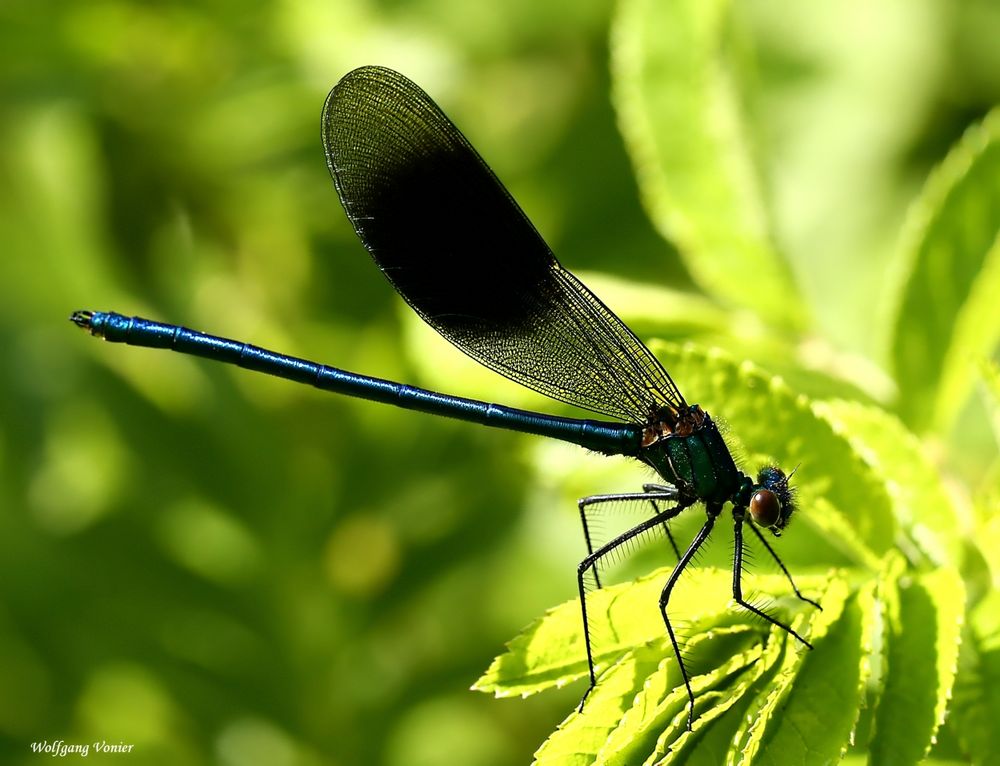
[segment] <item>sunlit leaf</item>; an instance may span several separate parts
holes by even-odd
[[[474,689],[502,696],[527,695],[583,677],[588,673],[579,601],[575,599],[552,609],[516,637],[476,683]],[[618,661],[623,654],[637,646],[662,637],[665,629],[657,604],[670,570],[662,569],[633,582],[605,587],[588,595],[588,611],[595,629],[594,658],[599,671]],[[728,596],[732,575],[729,570],[693,568],[686,573],[671,597],[670,611],[707,627],[731,611]],[[788,581],[779,576],[748,577],[746,589],[775,596],[788,591]],[[822,576],[799,577],[799,586],[805,593],[820,587],[827,581]]]
[[[993,587],[1000,587],[1000,459],[998,459],[988,471],[985,479],[974,496],[974,505],[976,530],[974,542],[990,570]]]
[[[761,656],[748,673],[742,675],[735,686],[720,700],[705,710],[697,711],[698,717],[691,731],[682,731],[670,741],[664,735],[658,740],[656,753],[663,756],[657,761],[657,766],[669,766],[673,764],[683,764],[713,766],[723,762],[732,755],[731,748],[737,730],[746,710],[760,695],[770,683],[784,653],[795,651],[792,639],[775,629]]]
[[[677,670],[675,661],[660,667],[657,672],[648,677],[634,704],[622,717],[620,724],[610,736],[595,763],[604,766],[627,766],[634,763],[650,762],[662,756],[669,745],[686,730],[689,701],[688,695]],[[727,691],[731,693],[752,667],[761,658],[763,647],[759,644],[729,658],[714,671],[691,679],[691,687],[695,697],[695,714],[700,722],[703,715],[725,701]]]
[[[1000,292],[1000,183],[1000,110],[995,110],[964,136],[930,178],[912,210],[899,259],[903,280],[890,350],[900,394],[899,409],[904,421],[917,430],[946,428],[963,403],[974,378],[976,360],[989,354],[1000,336],[1000,313],[996,309],[996,297]]]
[[[987,408],[990,413],[994,434],[998,445],[1000,445],[1000,366],[995,362],[984,360],[980,365],[980,369],[984,383],[986,392],[985,398],[987,403]]]
[[[991,394],[992,399],[1000,405],[1000,366],[996,362],[988,361],[984,361],[981,365],[981,371],[988,390]]]
[[[832,400],[814,403],[813,410],[833,427],[836,432],[848,440],[855,453],[863,459],[882,480],[889,495],[895,515],[904,531],[911,537],[921,553],[936,564],[958,564],[962,554],[962,543],[951,494],[944,485],[937,469],[928,458],[920,441],[893,416],[876,408],[849,401]]]
[[[536,766],[588,766],[593,763],[611,732],[615,730],[645,679],[664,663],[672,650],[665,635],[630,651],[605,673],[599,686],[591,692],[582,711],[574,711],[542,745],[535,755]]]
[[[932,572],[919,575],[907,573],[898,568],[879,584],[880,599],[885,607],[883,613],[884,646],[881,690],[877,704],[873,734],[869,747],[869,763],[917,764],[925,756],[944,717],[947,702],[950,697],[957,665],[960,627],[964,616],[964,586],[956,570],[942,567]]]
[[[730,709],[745,710],[748,705],[757,711],[743,720],[760,721],[774,714],[786,694],[808,694],[797,688],[791,689],[809,651],[780,629],[754,620],[747,624],[747,615],[728,609],[725,613],[714,613],[703,605],[699,616],[689,623],[688,639],[681,641],[695,696],[694,731],[687,732],[688,696],[655,602],[643,608],[642,599],[656,598],[667,574],[663,569],[634,583],[607,587],[596,593],[590,607],[594,625],[607,624],[602,634],[614,637],[617,656],[610,656],[607,641],[596,646],[595,658],[608,669],[599,671],[598,685],[588,697],[582,711],[573,711],[535,755],[538,766],[589,766],[589,764],[670,763],[702,737],[710,736],[716,723],[728,732],[725,741],[732,741],[740,719],[729,715]],[[558,662],[558,653],[573,645],[573,636],[580,636],[578,605],[574,601],[553,610],[510,643],[508,652],[498,658],[474,688],[499,695],[530,694],[586,674],[586,663],[573,655]],[[861,670],[845,668],[841,655],[845,644],[864,655],[868,634],[847,636],[835,644],[826,638],[830,625],[836,624],[852,586],[836,572],[824,577],[803,577],[801,584],[823,603],[823,612],[787,596],[772,603],[770,609],[815,643],[818,661],[833,664],[839,674],[856,678]],[[677,590],[670,606],[671,611],[699,615],[693,600],[717,601],[718,591],[731,585],[731,573],[716,569],[697,570]],[[771,594],[788,591],[784,577],[747,577],[747,587]],[[777,680],[764,686],[757,685],[762,675],[769,675],[783,656]],[[747,741],[759,740],[761,732],[744,732]],[[655,630],[656,636],[641,642],[632,639]],[[743,699],[747,694],[759,695],[754,703]]]
[[[609,741],[609,735],[624,724],[623,715],[633,707],[638,694],[648,694],[649,680],[657,673],[667,674],[666,688],[671,691],[682,682],[668,637],[665,632],[660,638],[632,650],[625,655],[602,676],[600,683],[588,697],[582,711],[573,711],[536,753],[536,766],[575,766],[593,763]],[[719,668],[735,653],[745,652],[762,638],[764,631],[746,623],[731,626],[709,629],[694,636],[685,646],[686,655],[697,659],[699,666],[710,668],[713,676],[719,673]]]
[[[1000,717],[1000,591],[992,590],[975,608],[963,633],[959,654],[959,667],[950,708],[951,720],[964,749],[976,763],[992,763],[1000,751],[1000,728],[996,725]]]
[[[803,310],[786,264],[776,251],[739,106],[727,57],[729,4],[726,0],[662,2],[654,0],[629,0],[621,5],[613,37],[614,94],[620,126],[633,162],[645,206],[659,231],[678,247],[691,273],[710,291],[732,303],[750,307],[769,320],[786,325],[800,323]],[[776,296],[766,301],[755,300],[759,295]]]
[[[868,658],[875,616],[873,599],[874,581],[870,581],[844,602],[837,599],[847,597],[846,583],[833,583],[823,599],[824,611],[815,616],[809,636],[815,647],[814,651],[799,652],[787,661],[788,666],[767,694],[758,710],[748,714],[749,726],[740,740],[741,756],[737,763],[774,764],[782,766],[810,766],[817,763],[836,762],[846,749],[851,731],[857,719],[869,670]]]

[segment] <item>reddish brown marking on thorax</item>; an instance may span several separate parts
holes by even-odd
[[[699,405],[692,405],[680,410],[670,407],[663,407],[651,414],[649,422],[643,430],[641,446],[645,448],[671,435],[683,436],[689,436],[701,426],[706,416],[704,412]]]

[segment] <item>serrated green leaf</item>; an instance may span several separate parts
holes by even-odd
[[[715,726],[716,722],[741,703],[760,678],[771,669],[787,643],[788,637],[783,630],[772,627],[767,643],[753,651],[751,663],[737,673],[725,676],[725,668],[721,666],[716,675],[725,680],[723,685],[714,685],[714,692],[699,695],[695,707],[695,720],[691,730],[686,729],[686,716],[676,717],[657,739],[656,746],[645,763],[660,766],[687,762],[690,750],[707,731]]]
[[[611,733],[621,725],[624,713],[630,708],[650,677],[660,669],[669,673],[671,688],[682,682],[668,638],[665,633],[660,638],[629,652],[602,676],[599,684],[588,698],[582,712],[573,711],[536,753],[535,766],[588,766],[596,760],[598,753],[606,744]],[[766,631],[746,623],[700,631],[696,626],[691,640],[686,646],[686,654],[700,666],[712,668],[714,673],[728,659],[760,641]]]
[[[616,728],[646,678],[657,669],[672,650],[666,635],[632,650],[602,676],[601,683],[590,694],[582,711],[573,711],[535,753],[535,766],[589,766],[593,764],[601,747],[606,743],[609,734]]]
[[[1000,591],[992,590],[973,610],[962,634],[962,641],[959,651],[959,663],[950,710],[950,723],[958,734],[964,750],[971,756],[974,763],[995,763],[1000,747],[1000,688],[1000,595]]]
[[[930,573],[917,575],[895,570],[879,585],[881,601],[885,606],[883,614],[885,636],[882,683],[869,750],[869,764],[916,764],[924,758],[942,721],[955,678],[961,625],[964,614],[965,592],[961,578],[953,568],[941,568]]]
[[[624,715],[619,726],[611,733],[594,766],[628,766],[632,764],[651,763],[660,758],[667,743],[676,739],[686,728],[689,700],[675,661],[662,666],[647,679],[634,704]],[[717,687],[731,685],[732,676],[740,677],[754,663],[760,659],[764,647],[758,645],[739,653],[711,672],[691,678],[691,685],[695,698],[695,713],[700,721],[704,713],[722,702],[722,696],[710,692]]]
[[[788,644],[780,666],[772,681],[750,705],[733,739],[734,747],[726,763],[750,763],[759,749],[761,737],[768,719],[779,709],[788,695],[805,659],[807,649],[794,644]],[[809,639],[815,646],[825,638],[831,627],[843,612],[850,590],[848,583],[841,578],[832,578],[822,597],[823,611],[814,613],[809,618]]]
[[[872,654],[872,678],[866,693],[865,707],[874,710],[885,688],[886,682],[886,668],[888,664],[888,642],[889,624],[899,612],[899,580],[906,572],[908,567],[907,560],[900,551],[892,551],[883,559],[876,585],[876,607],[879,613],[879,619],[873,643],[874,647]],[[865,744],[872,738],[873,715],[869,714],[859,721],[859,729]]]
[[[750,726],[739,764],[770,764],[793,766],[838,762],[845,751],[858,715],[870,669],[869,656],[875,621],[874,594],[875,581],[870,581],[848,599],[832,624],[826,612],[816,618],[812,638],[816,650],[800,654],[796,673],[790,676],[771,693],[760,716]],[[827,628],[826,635],[819,635],[823,627]]]
[[[588,672],[579,601],[574,599],[552,609],[509,643],[507,652],[497,657],[473,688],[482,691],[492,691],[498,696],[527,695],[583,677]],[[595,664],[600,670],[635,646],[660,638],[665,630],[656,605],[666,576],[665,571],[658,571],[632,582],[605,587],[588,595],[588,610],[592,623],[608,626],[603,632],[608,638],[593,647]],[[705,598],[706,592],[719,594],[728,576],[724,570],[707,569],[693,571],[684,588],[677,588],[678,605],[700,617],[709,609],[718,614],[725,608],[725,600]]]
[[[787,652],[772,684],[750,707],[734,740],[735,746],[733,755],[727,763],[748,764],[758,756],[769,722],[776,713],[787,709],[787,701],[793,690],[796,679],[809,656],[815,653],[797,649],[792,652]],[[823,598],[824,610],[812,616],[810,639],[814,646],[822,646],[827,640],[831,629],[838,624],[849,602],[850,588],[846,581],[838,579],[832,581]]]
[[[681,0],[667,3],[654,0],[628,0],[621,4],[613,33],[612,60],[615,105],[646,208],[657,229],[678,248],[692,274],[708,290],[737,305],[746,306],[776,323],[795,326],[801,324],[804,311],[786,263],[777,255],[731,77],[727,72],[726,37],[730,20],[728,0]],[[756,301],[758,295],[781,296],[777,300]]]
[[[690,766],[717,766],[724,763],[729,763],[734,756],[733,744],[737,739],[737,734],[748,720],[747,712],[751,705],[755,705],[770,687],[787,653],[795,650],[787,640],[769,642],[759,663],[760,673],[740,695],[733,694],[733,704],[712,720],[709,726],[697,727],[692,736],[682,735],[675,744],[673,751],[662,760],[658,766],[669,766],[674,763]]]
[[[582,632],[579,600],[574,599],[550,610],[509,643],[508,651],[496,658],[472,688],[501,696],[528,695],[584,677],[587,673],[586,651]],[[636,646],[660,639],[665,632],[658,606],[659,595],[671,569],[664,568],[632,582],[605,587],[588,595],[588,611],[594,631],[594,660],[599,672],[615,662]],[[710,568],[687,570],[672,596],[670,610],[690,620],[706,620],[698,625],[706,627],[715,622],[725,623],[730,607],[731,571]],[[788,589],[787,581],[777,576],[747,577],[749,587],[771,594],[785,593]],[[800,578],[798,587],[807,591],[823,586],[824,578],[813,576]]]
[[[690,392],[689,401],[697,401],[726,426],[725,438],[737,455],[757,455],[757,463],[774,459],[788,471],[798,465],[794,480],[800,510],[784,536],[790,538],[796,534],[796,524],[805,523],[838,534],[831,542],[842,550],[856,551],[854,561],[877,569],[877,559],[893,547],[896,531],[891,502],[883,479],[857,455],[845,435],[836,433],[829,423],[813,411],[810,400],[791,391],[779,378],[773,378],[746,361],[738,365],[722,354],[657,342],[652,347],[684,391]],[[835,515],[847,521],[831,527]],[[744,467],[748,471],[758,467],[752,462]],[[823,513],[815,513],[815,507],[823,505]]]
[[[899,258],[898,272],[905,274],[892,334],[890,355],[899,389],[899,410],[905,422],[918,431],[929,429],[944,430],[961,407],[973,380],[975,360],[988,355],[1000,337],[1000,312],[996,311],[996,296],[1000,291],[1000,186],[1000,110],[994,110],[978,125],[969,130],[932,175],[911,212]]]
[[[936,564],[958,565],[962,555],[962,541],[951,492],[946,489],[938,471],[925,454],[921,442],[893,416],[877,408],[843,400],[813,402],[813,411],[829,423],[836,432],[848,440],[854,450],[883,481],[902,529],[907,533],[922,554]]]

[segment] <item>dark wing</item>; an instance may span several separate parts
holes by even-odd
[[[520,208],[470,144],[425,92],[404,76],[382,67],[364,67],[348,74],[331,90],[323,110],[323,137],[329,165],[344,208],[362,242],[401,296],[439,333],[478,362],[534,390],[586,409],[632,422],[645,422],[655,407],[683,405],[683,398],[664,368],[616,315],[559,263]]]

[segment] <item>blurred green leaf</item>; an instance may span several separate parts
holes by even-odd
[[[993,763],[1000,752],[1000,728],[996,725],[1000,717],[1000,645],[1000,591],[992,590],[972,611],[968,623],[962,633],[962,640],[959,651],[959,663],[950,710],[951,720],[965,751],[971,756],[974,763]]]
[[[1000,406],[1000,364],[990,361],[984,361],[980,368],[985,382],[994,402]]]
[[[813,411],[829,423],[836,432],[848,440],[855,452],[883,481],[892,503],[894,513],[902,529],[917,546],[919,553],[907,551],[914,556],[925,556],[936,564],[959,565],[962,554],[962,541],[951,494],[944,485],[940,473],[926,455],[924,446],[893,416],[877,408],[843,400],[814,402]]]
[[[656,285],[631,282],[602,273],[586,272],[578,276],[634,330],[648,326],[653,327],[660,331],[667,329],[677,337],[689,340],[706,335],[717,335],[725,337],[739,330],[728,313],[712,300],[700,294]]]
[[[869,763],[917,764],[925,757],[942,722],[955,678],[961,625],[964,617],[964,586],[956,570],[945,567],[920,575],[905,573],[900,563],[889,569],[879,585],[879,598],[883,605],[884,655],[882,683],[875,713],[874,733],[869,746]]]
[[[659,232],[677,246],[690,271],[706,289],[734,305],[751,308],[769,321],[788,327],[802,324],[804,310],[788,266],[776,250],[729,66],[739,65],[727,59],[731,32],[727,0],[688,0],[666,3],[653,0],[628,0],[620,6],[613,36],[614,97],[622,132],[635,168],[644,203]]]
[[[986,390],[986,400],[987,408],[990,414],[995,438],[1000,447],[1000,367],[997,363],[983,360],[980,367]]]
[[[910,214],[896,267],[902,278],[890,352],[899,391],[899,410],[904,421],[914,430],[945,430],[963,405],[975,375],[975,361],[991,352],[1000,336],[1000,313],[996,309],[996,297],[1000,292],[1000,164],[1000,110],[994,110],[979,124],[970,129],[930,177]]]
[[[1000,587],[1000,458],[994,462],[985,479],[974,495],[975,528],[974,543],[988,565],[993,586]]]

